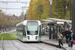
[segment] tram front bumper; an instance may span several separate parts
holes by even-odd
[[[42,41],[39,39],[34,39],[36,40],[30,39],[23,38],[22,41],[29,41],[33,42]]]

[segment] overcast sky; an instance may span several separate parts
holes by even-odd
[[[0,2],[0,9],[3,8],[22,8],[24,6],[29,7],[29,4],[30,0],[0,0],[1,1],[18,1],[23,2],[27,2],[27,4],[25,3],[6,3],[8,4]],[[9,9],[5,10],[7,9],[2,9],[4,13],[13,15],[14,14],[18,16],[20,15],[23,10],[21,9]],[[27,8],[25,8],[24,10],[24,14],[26,12]]]

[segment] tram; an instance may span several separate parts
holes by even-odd
[[[38,20],[25,20],[22,22],[17,24],[16,26],[17,38],[22,41],[25,42],[32,42],[30,41],[35,42],[33,41],[37,42],[38,40],[38,43],[41,39],[41,22]]]

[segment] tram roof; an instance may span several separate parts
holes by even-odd
[[[17,24],[16,25],[16,26],[21,25],[27,25],[25,24],[27,20],[25,20]]]
[[[26,25],[27,21],[38,21],[39,25],[41,25],[41,22],[38,20],[25,20],[17,24],[16,25],[16,26],[21,25]]]

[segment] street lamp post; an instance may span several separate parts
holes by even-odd
[[[70,21],[72,19],[71,14],[71,0],[70,1]]]
[[[25,8],[29,8],[30,7],[23,6],[22,9],[23,13],[24,11]],[[23,18],[24,16],[24,20],[26,20],[26,14],[24,14]]]
[[[22,6],[22,14],[23,12],[22,17],[24,18],[24,10]],[[24,19],[24,20],[25,20],[26,19]]]
[[[52,18],[52,0],[50,0],[50,18]]]
[[[72,27],[74,35],[75,37],[75,0],[73,0],[72,9]]]
[[[50,0],[50,18],[52,18],[52,0]],[[49,39],[51,39],[51,27],[49,25]]]

